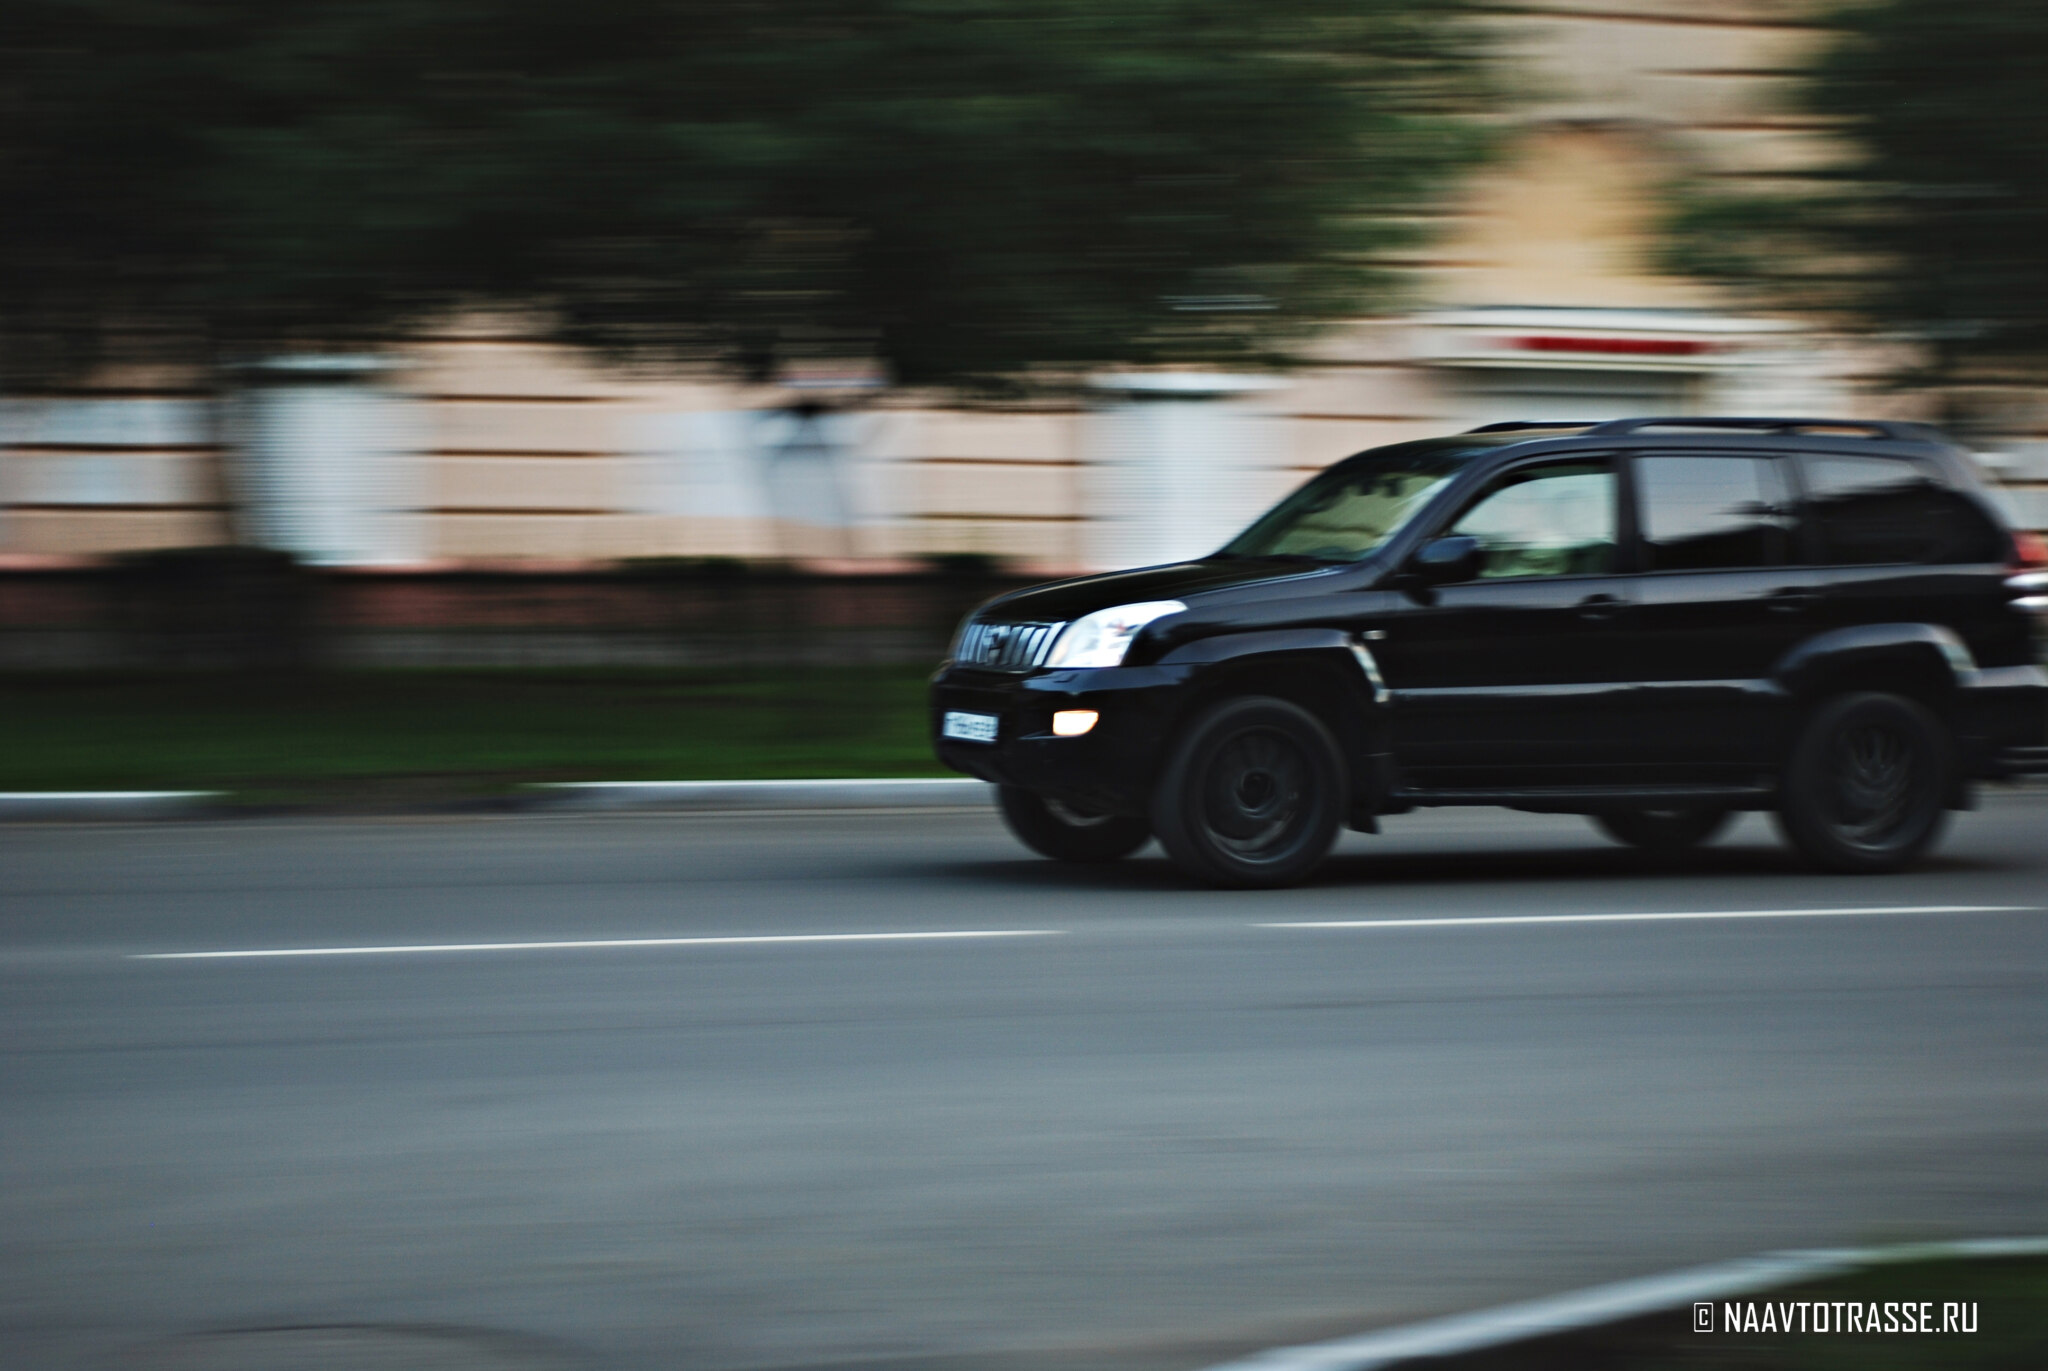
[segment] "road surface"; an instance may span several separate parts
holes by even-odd
[[[10,1367],[243,1367],[268,1328],[444,1342],[449,1365],[704,1371],[853,1364],[874,1371],[1176,1371],[1241,1352],[1769,1248],[2048,1230],[2048,793],[1992,795],[1923,871],[1894,878],[1830,878],[1797,870],[1755,817],[1710,850],[1661,866],[1607,844],[1581,821],[1483,810],[1398,817],[1383,838],[1352,837],[1313,887],[1255,895],[1189,889],[1153,851],[1111,869],[1065,869],[1024,855],[986,813],[330,819],[0,829],[0,1346]]]

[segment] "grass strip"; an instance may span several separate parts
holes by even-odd
[[[944,776],[926,740],[926,667],[852,666],[844,668],[415,670],[357,671],[275,677],[198,674],[43,675],[0,678],[0,790],[216,789],[253,803],[429,802],[491,796],[536,781]]]

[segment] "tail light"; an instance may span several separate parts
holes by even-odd
[[[2048,631],[2048,545],[2039,534],[2027,530],[2014,533],[2015,556],[2005,583],[2015,607],[2031,615]]]
[[[2015,534],[2015,559],[2005,582],[2014,604],[2048,628],[2048,546],[2039,534],[2023,531]]]

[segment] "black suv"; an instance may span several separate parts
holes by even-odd
[[[1786,838],[1814,864],[1844,872],[1903,868],[1936,840],[1947,810],[1969,806],[1972,780],[2048,769],[2048,678],[2036,663],[2035,618],[2048,603],[2038,539],[2011,531],[1969,456],[1934,430],[1914,423],[1652,417],[1593,424],[1508,424],[1367,451],[1324,470],[1211,557],[1059,582],[1002,595],[968,617],[932,687],[934,747],[947,766],[996,783],[1009,826],[1033,850],[1069,861],[1113,861],[1155,835],[1178,865],[1208,883],[1249,887],[1293,883],[1324,859],[1341,825],[1377,832],[1377,817],[1421,806],[1480,805],[1589,815],[1616,840],[1659,850],[1706,841],[1739,810],[1775,809]]]

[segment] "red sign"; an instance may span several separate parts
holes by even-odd
[[[1687,356],[1714,351],[1714,344],[1698,340],[1597,336],[1585,337],[1550,335],[1528,335],[1509,340],[1511,346],[1530,351],[1661,356]]]

